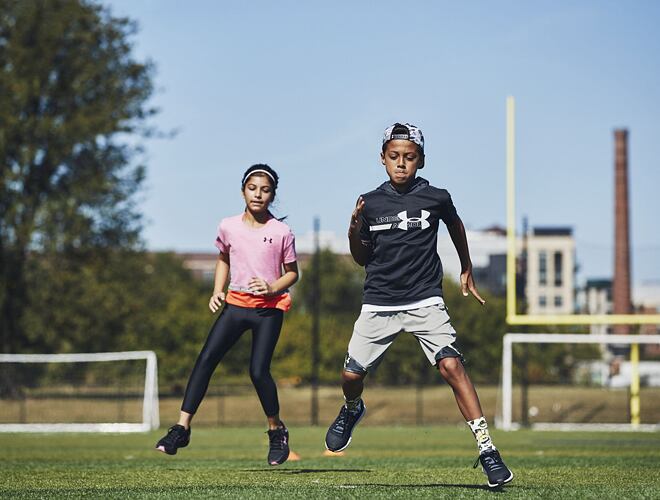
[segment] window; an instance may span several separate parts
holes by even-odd
[[[547,254],[544,250],[539,253],[539,285],[547,285]]]
[[[563,268],[563,256],[561,252],[558,251],[554,253],[554,285],[560,287],[558,286],[562,286],[563,280],[562,282]]]
[[[544,308],[546,307],[546,296],[544,295],[540,295],[539,298],[539,307]]]
[[[555,296],[554,299],[554,303],[555,307],[560,307],[563,305],[563,301],[562,296]]]

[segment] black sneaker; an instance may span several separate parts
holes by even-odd
[[[177,424],[169,428],[167,435],[160,439],[156,445],[156,449],[170,455],[176,455],[178,448],[186,447],[190,441],[191,430],[190,428],[186,430],[182,425]]]
[[[483,472],[487,475],[488,481],[488,486],[491,488],[496,488],[510,482],[513,478],[513,474],[504,463],[498,451],[494,448],[491,449],[480,454],[474,465],[476,469],[481,462]]]
[[[269,465],[279,465],[283,463],[288,459],[290,451],[289,446],[289,434],[287,429],[283,422],[281,422],[282,427],[272,430],[267,431],[269,438],[269,446],[268,461]]]
[[[329,428],[326,434],[325,443],[326,448],[333,452],[338,452],[347,448],[351,441],[354,428],[366,413],[366,407],[361,399],[358,409],[354,410],[350,410],[343,404],[338,416]]]

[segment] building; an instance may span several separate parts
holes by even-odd
[[[582,313],[596,315],[611,314],[613,305],[612,298],[612,290],[613,284],[611,279],[590,279],[586,281],[584,289],[578,292],[578,296],[579,308]],[[590,334],[607,334],[612,333],[612,325],[590,325]]]
[[[575,312],[575,243],[571,227],[536,227],[525,237],[517,237],[516,242],[517,259],[519,264],[517,274],[519,288],[517,292],[526,304],[526,314],[570,314]],[[473,272],[477,285],[497,295],[504,295],[506,291],[506,256],[507,246],[506,231],[498,227],[492,227],[482,231],[467,231],[467,235],[473,264]],[[438,251],[442,259],[445,275],[458,282],[460,274],[460,263],[451,239],[448,235],[442,233],[438,240]]]
[[[182,259],[183,267],[191,271],[194,277],[203,281],[213,283],[215,276],[215,269],[218,256],[218,252],[206,253],[199,252],[195,253],[178,253],[177,255]]]
[[[507,249],[506,230],[495,226],[481,231],[466,230],[473,268],[473,273],[477,287],[485,289],[495,294],[502,295],[506,294],[506,253]],[[444,276],[458,283],[460,281],[461,265],[453,243],[447,231],[439,231],[437,249],[442,261]]]
[[[572,233],[572,229],[567,227],[545,228],[534,228],[531,235],[526,238],[526,265],[525,294],[528,314],[572,314],[575,310],[575,243]]]

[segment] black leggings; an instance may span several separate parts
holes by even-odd
[[[270,373],[270,365],[276,344],[279,337],[283,320],[283,311],[275,308],[247,308],[226,304],[223,310],[211,329],[205,344],[198,357],[188,382],[181,410],[194,415],[197,410],[207,390],[210,379],[216,367],[224,356],[246,330],[251,329],[253,333],[250,367],[250,377],[255,387],[266,416],[273,416],[279,414],[279,405],[276,385]]]

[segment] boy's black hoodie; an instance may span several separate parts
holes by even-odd
[[[435,296],[442,296],[442,266],[437,250],[437,237],[440,219],[446,224],[453,223],[458,216],[448,191],[431,186],[427,180],[417,176],[405,193],[400,193],[387,181],[371,192],[362,195],[365,205],[362,214],[361,240],[371,246],[372,254],[365,267],[367,274],[364,286],[363,303],[373,305],[404,305]]]

